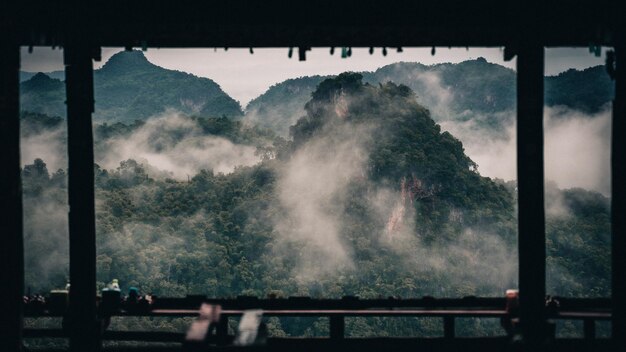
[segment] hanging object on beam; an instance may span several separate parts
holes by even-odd
[[[289,47],[288,52],[288,58],[292,58],[293,52],[293,47]]]
[[[144,41],[141,41],[142,52],[143,50],[144,52],[147,51],[148,47],[147,49],[147,43],[144,39]]]
[[[254,54],[254,51],[252,47],[249,48],[249,53],[252,54]]]
[[[383,56],[387,56],[387,51],[386,47],[383,47],[382,50],[382,54]]]
[[[434,56],[436,52],[436,50],[434,46],[433,46],[431,50],[431,55]]]
[[[398,53],[402,53],[403,52],[403,48],[402,47],[398,47],[397,50]]]
[[[334,47],[330,47],[330,55],[334,55],[335,49]]]
[[[589,53],[593,54],[596,57],[600,57],[601,55],[601,46],[597,46],[597,45],[590,44],[589,47]]]
[[[228,51],[228,47],[224,47],[224,50],[227,51]]]
[[[517,54],[517,48],[509,45],[504,47],[504,61],[509,61],[513,59]]]
[[[371,47],[369,49],[369,53],[371,56],[374,52],[374,49],[375,48]]]
[[[129,52],[133,50],[133,49],[132,45],[126,45],[124,49],[125,51]]]
[[[299,61],[306,61],[306,51],[308,51],[312,49],[309,47],[299,47],[298,49]]]
[[[351,47],[348,47],[347,50],[347,56],[350,57],[352,56],[352,51]]]
[[[101,47],[99,46],[93,46],[91,50],[91,55],[93,60],[97,62],[99,62],[102,60],[101,55]]]
[[[606,69],[609,76],[612,80],[614,80],[616,75],[616,73],[615,52],[612,50],[610,50],[606,52]]]
[[[346,47],[342,47],[341,52],[341,58],[344,59],[348,57],[347,53],[347,49]]]

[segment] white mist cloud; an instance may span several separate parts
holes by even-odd
[[[513,180],[517,178],[516,156],[516,137],[515,124],[514,120],[505,127],[502,131],[496,132],[478,126],[476,120],[463,121],[463,122],[450,120],[440,122],[442,129],[447,131],[462,142],[466,153],[478,166],[478,170],[481,175],[493,178],[498,178],[506,180]]]
[[[611,116],[609,110],[590,115],[574,110],[562,107],[544,107],[544,160],[546,181],[554,181],[560,189],[578,187],[600,192],[606,195],[610,192],[610,146]],[[502,113],[504,121],[508,121],[502,132],[494,132],[479,126],[480,118],[462,122],[448,120],[440,123],[443,129],[448,131],[462,141],[467,155],[478,164],[478,171],[484,176],[509,180],[516,180],[516,145],[515,112]],[[506,113],[511,117],[505,118]]]
[[[26,286],[33,289],[33,292],[38,292],[43,289],[49,289],[48,285],[52,284],[59,288],[64,288],[69,272],[69,249],[68,208],[66,198],[66,193],[62,191],[45,191],[37,196],[25,197],[24,202],[24,243]],[[60,201],[58,197],[64,197]]]
[[[442,282],[438,285],[437,280],[432,280],[431,286],[416,287],[416,291],[424,295],[434,295],[446,297],[456,297],[470,295],[501,295],[508,289],[517,287],[517,252],[515,246],[508,243],[500,236],[485,228],[461,228],[452,242],[426,244],[420,234],[416,232],[415,226],[420,220],[411,201],[402,190],[397,191],[384,187],[380,187],[367,199],[386,227],[377,230],[378,244],[390,250],[391,260],[401,263],[403,272],[409,273],[414,277],[441,278]],[[451,214],[449,222],[463,224],[463,209],[455,209]],[[389,221],[401,213],[392,231],[389,231]],[[417,286],[420,280],[415,280]]]
[[[60,127],[55,129],[35,134],[22,135],[21,140],[21,162],[22,166],[32,163],[37,158],[44,160],[50,173],[54,172],[59,169],[67,169],[67,150],[64,139],[65,131],[65,127]]]
[[[412,72],[412,74],[405,78],[405,82],[412,82],[412,86],[421,88],[415,89],[418,93],[417,102],[430,110],[432,118],[436,121],[452,118],[454,114],[449,106],[454,100],[454,92],[449,88],[442,85],[440,74],[434,71],[424,71],[422,72]],[[379,80],[382,82],[395,81],[394,77],[388,76],[384,76]],[[396,69],[402,69],[396,66]]]
[[[365,148],[367,127],[344,125],[312,139],[300,147],[280,171],[280,177],[277,183],[277,197],[284,212],[276,220],[277,239],[279,243],[300,243],[301,251],[297,254],[298,262],[295,276],[300,283],[312,282],[321,275],[336,274],[352,267],[351,252],[342,236],[342,217],[345,205],[345,197],[348,185],[356,178],[365,175],[365,165],[368,155]]]
[[[192,119],[169,111],[164,115],[152,118],[129,136],[109,139],[99,155],[95,156],[97,162],[106,168],[116,168],[120,161],[131,159],[147,163],[155,168],[168,172],[177,179],[184,179],[195,174],[203,169],[212,170],[217,173],[230,173],[238,166],[248,166],[256,164],[261,160],[255,154],[256,148],[252,146],[236,144],[225,138],[216,136],[207,136],[202,133],[200,126]]]
[[[561,107],[545,108],[545,179],[555,181],[559,188],[566,188],[579,187],[600,192],[606,195],[610,193],[610,150],[611,116],[610,111],[605,111],[592,115],[587,115],[581,112]]]

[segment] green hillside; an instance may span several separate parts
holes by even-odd
[[[293,141],[286,141],[227,118],[180,117],[184,126],[195,126],[203,138],[220,138],[257,147],[261,157],[253,166],[239,166],[229,173],[200,170],[182,181],[154,174],[154,166],[131,158],[110,169],[95,164],[98,289],[116,277],[125,291],[131,286],[161,296],[200,294],[217,297],[233,297],[237,295],[339,297],[351,295],[367,298],[394,296],[423,297],[502,296],[506,289],[517,287],[517,229],[514,182],[495,181],[481,176],[457,139],[440,128],[409,87],[392,83],[364,84],[362,74],[346,73],[321,81],[303,108],[304,113],[291,129]],[[610,225],[608,199],[600,194],[579,189],[561,190],[548,186],[547,250],[548,292],[561,295],[591,297],[610,294]],[[27,286],[37,293],[65,285],[67,274],[66,170],[48,171],[44,160],[38,159],[23,168]],[[358,319],[347,325],[359,336],[374,334],[421,336],[436,333],[436,325],[423,321],[392,322],[382,319]],[[102,154],[108,140],[134,139],[150,121],[130,124],[116,123],[95,126],[96,149]],[[327,330],[324,321],[272,321],[268,322],[271,333],[294,336],[321,336]],[[62,119],[31,113],[22,116],[25,135],[61,128]],[[160,153],[184,137],[180,129],[174,129],[151,141],[151,152]],[[493,334],[499,326],[472,324],[458,326],[463,334]],[[162,322],[159,329],[176,329],[175,322]],[[157,323],[140,319],[133,323],[148,327]]]
[[[514,116],[516,93],[516,75],[513,70],[488,62],[483,57],[455,64],[447,63],[428,66],[413,62],[399,62],[382,67],[373,72],[363,72],[363,80],[372,84],[391,82],[408,86],[415,92],[417,101],[429,109],[435,121],[453,120],[460,121],[474,120],[482,127],[498,130],[509,123]],[[602,65],[580,71],[573,69],[555,76],[545,77],[546,106],[563,106],[589,113],[595,113],[606,107],[613,97],[613,84]],[[292,126],[304,112],[302,106],[291,103],[306,101],[314,89],[313,87],[325,78],[314,76],[292,79],[273,86],[246,107],[246,111],[252,121],[272,128],[281,135],[288,137],[286,126]]]
[[[94,71],[94,86],[96,103],[94,117],[94,121],[130,122],[163,113],[170,108],[183,113],[205,116],[226,116],[235,117],[243,115],[239,103],[226,94],[214,81],[178,71],[168,70],[152,64],[147,60],[140,50],[130,52],[121,52],[112,56],[102,68]],[[40,73],[21,83],[21,106],[22,110],[59,116],[65,116],[65,85],[59,80],[50,78]]]

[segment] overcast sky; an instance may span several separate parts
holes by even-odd
[[[444,62],[457,62],[483,57],[488,61],[515,69],[515,61],[504,62],[501,48],[437,48],[433,57],[430,48],[404,48],[403,52],[399,53],[389,47],[387,56],[383,56],[380,48],[376,48],[374,54],[370,55],[367,48],[354,49],[351,58],[341,59],[339,50],[335,50],[335,54],[331,56],[328,48],[315,48],[307,54],[307,61],[299,62],[295,48],[293,57],[289,60],[287,48],[265,49],[254,49],[254,54],[250,54],[248,49],[231,49],[227,51],[223,49],[150,49],[144,53],[149,61],[161,67],[178,70],[213,79],[231,96],[241,102],[244,107],[252,99],[260,95],[272,85],[288,79],[303,76],[336,74],[346,71],[372,71],[382,66],[400,61],[419,62],[427,65]],[[601,57],[596,57],[589,53],[587,48],[546,49],[546,75],[557,74],[570,68],[582,69],[604,63],[604,49]],[[37,46],[30,55],[25,47],[22,51],[22,70],[32,72],[48,72],[63,69],[62,60],[62,51]],[[101,67],[111,55],[123,50],[119,48],[104,48],[102,52],[102,61],[94,63],[95,68]]]

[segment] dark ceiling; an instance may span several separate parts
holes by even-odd
[[[604,0],[509,1],[475,0],[456,1],[452,0],[411,1],[407,0],[313,0],[309,1],[267,0],[233,0],[211,1],[174,0],[164,1],[131,0],[85,1],[37,0],[9,0],[9,7],[4,16],[21,45],[62,45],[72,35],[88,39],[92,44],[102,46],[197,47],[278,47],[353,46],[497,46],[521,44],[530,41],[547,46],[613,45],[621,30],[623,13],[618,9],[618,1]]]

